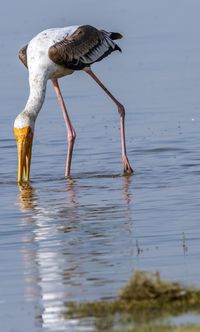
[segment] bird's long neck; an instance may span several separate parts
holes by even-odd
[[[33,133],[34,129],[35,123],[35,121],[40,111],[44,101],[46,89],[47,79],[47,75],[45,75],[40,73],[36,75],[29,75],[29,79],[30,91],[28,100],[24,109],[16,118],[14,123],[14,127],[17,128],[22,128],[31,127]]]
[[[26,105],[24,109],[25,112],[28,113],[36,119],[37,116],[39,112],[40,111],[44,101],[46,89],[47,80],[46,77],[37,75],[39,76],[34,77],[30,76],[29,80],[30,90],[29,98],[28,99]]]

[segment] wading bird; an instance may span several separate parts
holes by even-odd
[[[113,101],[116,105],[120,116],[121,140],[122,144],[122,158],[124,173],[129,174],[133,172],[127,157],[125,138],[125,126],[124,124],[125,110],[123,106],[110,92],[97,77],[91,69],[92,64],[101,60],[116,50],[121,51],[120,47],[112,40],[122,38],[121,34],[97,29],[88,25],[82,26],[73,26],[62,28],[54,28],[43,31],[35,37],[24,47],[19,52],[19,58],[28,69],[29,75],[30,94],[24,110],[16,117],[14,124],[14,132],[17,144],[18,156],[18,184],[24,180],[29,182],[32,145],[35,122],[44,100],[46,90],[47,80],[51,80],[64,116],[68,137],[68,145],[65,177],[70,176],[71,161],[76,134],[69,117],[58,83],[58,78],[71,74],[77,70],[82,70],[88,74],[105,92]]]

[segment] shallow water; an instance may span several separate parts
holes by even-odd
[[[169,1],[164,4],[159,1],[127,1],[126,6],[119,1],[102,1],[94,6],[92,1],[86,0],[83,8],[81,0],[69,1],[70,15],[59,12],[65,2],[59,1],[59,7],[50,1],[35,2],[26,7],[24,0],[10,11],[11,2],[4,4],[3,13],[10,13],[9,27],[6,16],[1,19],[1,79],[0,169],[0,318],[2,331],[92,331],[92,320],[66,320],[67,302],[112,299],[136,269],[160,271],[162,277],[200,286],[199,244],[200,236],[199,216],[200,166],[200,142],[199,138],[200,118],[200,101],[199,94],[200,84],[199,3],[195,1]],[[126,122],[128,155],[135,172],[131,177],[122,177],[120,145],[119,118],[114,106],[83,72],[61,80],[61,86],[77,136],[70,180],[64,178],[66,150],[66,132],[56,98],[49,82],[45,103],[37,121],[34,143],[31,176],[31,187],[18,188],[16,184],[17,160],[15,143],[12,131],[13,119],[23,108],[28,94],[27,73],[17,59],[17,50],[39,31],[47,27],[78,23],[90,23],[108,29],[121,31],[126,37],[119,43],[125,52],[121,55],[116,54],[94,66],[94,70],[127,108]],[[47,17],[46,12],[47,2],[49,13]]]

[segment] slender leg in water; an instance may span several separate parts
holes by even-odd
[[[70,172],[72,156],[74,143],[75,142],[76,134],[74,129],[72,125],[66,108],[61,92],[60,88],[58,84],[58,80],[56,79],[52,79],[53,86],[55,90],[57,97],[63,113],[64,119],[66,125],[68,137],[68,149],[67,154],[66,167],[65,176],[68,177],[70,176]]]
[[[123,163],[124,173],[129,174],[130,174],[134,171],[133,170],[130,165],[127,155],[126,151],[125,132],[125,127],[124,123],[125,115],[125,110],[123,105],[119,103],[119,102],[110,92],[102,83],[93,72],[91,69],[91,68],[88,67],[83,70],[92,77],[95,81],[105,92],[113,101],[116,105],[118,109],[118,111],[120,115],[120,123],[121,133],[122,153],[122,161]]]

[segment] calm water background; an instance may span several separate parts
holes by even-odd
[[[157,271],[166,278],[200,286],[200,266],[199,261],[200,249],[200,206],[199,201],[200,181],[200,4],[198,0],[107,1],[75,0],[61,1],[37,0],[33,2],[22,1],[1,3],[0,37],[1,71],[0,90],[0,198],[0,313],[1,331],[89,331],[88,322],[65,319],[66,301],[84,301],[113,298],[136,269]],[[82,71],[61,80],[61,86],[77,135],[72,168],[72,180],[64,179],[66,148],[66,132],[61,113],[50,82],[48,86],[45,103],[37,121],[33,152],[31,189],[25,189],[20,192],[16,184],[17,169],[16,150],[12,129],[14,119],[24,106],[29,92],[26,69],[18,62],[17,53],[36,33],[45,28],[88,23],[108,30],[119,31],[126,37],[119,42],[124,54],[114,54],[92,68],[126,107],[127,146],[129,158],[135,170],[134,177],[123,177],[121,167],[119,117],[112,103]]]

